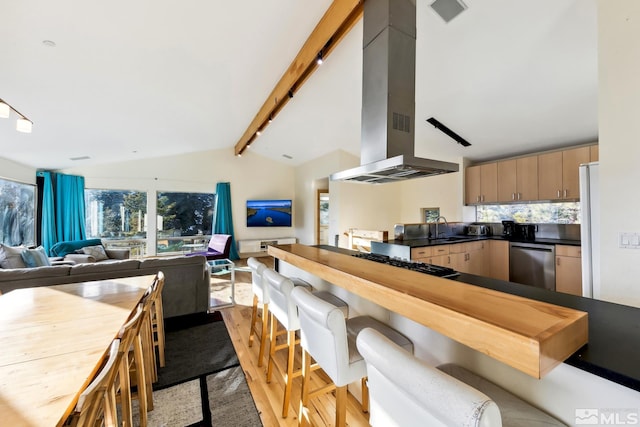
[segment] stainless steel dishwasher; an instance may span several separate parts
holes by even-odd
[[[540,244],[534,243],[524,243],[510,242],[509,281],[534,286],[555,291],[555,245]]]

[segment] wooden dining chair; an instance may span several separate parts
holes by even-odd
[[[145,427],[147,423],[147,412],[153,409],[153,395],[152,384],[153,372],[150,366],[156,362],[153,357],[153,344],[151,339],[149,317],[151,302],[151,286],[144,296],[135,313],[120,331],[119,336],[127,347],[123,346],[121,366],[123,380],[118,388],[126,426],[126,422],[131,419],[131,413],[127,414],[125,408],[129,408],[131,399],[137,399],[139,404],[140,426]],[[131,389],[135,386],[135,392]]]
[[[162,290],[164,286],[165,277],[163,272],[159,271],[154,280],[152,293],[151,320],[154,351],[157,347],[158,356],[159,367],[165,367],[165,337],[163,313]]]
[[[114,379],[118,373],[117,362],[119,355],[121,340],[115,339],[111,345],[108,357],[104,365],[98,374],[80,395],[73,413],[69,416],[64,425],[74,427],[103,425],[109,427],[114,427],[118,425],[116,403],[113,395],[111,392]]]
[[[131,372],[137,373],[135,370],[135,347],[138,336],[137,332],[142,321],[143,311],[142,304],[139,304],[136,311],[126,323],[122,327],[118,335],[121,342],[121,348],[118,361],[119,377],[119,381],[114,388],[114,392],[120,400],[122,417],[122,425],[129,426],[133,425],[132,414]],[[144,427],[147,423],[147,410],[146,387],[135,397],[144,396],[139,403],[140,415],[140,425]],[[139,375],[136,378],[136,384],[145,383],[146,379],[144,375],[145,370],[141,370]]]

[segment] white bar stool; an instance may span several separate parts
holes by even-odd
[[[485,394],[421,361],[374,329],[365,328],[357,336],[357,349],[365,359],[371,400],[369,424],[374,427],[403,426],[460,426],[497,427],[501,426],[501,414],[495,402]]]
[[[268,335],[268,318],[270,298],[268,289],[264,281],[263,276],[264,271],[269,269],[266,265],[258,260],[254,257],[247,258],[247,265],[250,267],[252,276],[252,286],[253,298],[251,319],[250,324],[249,347],[252,347],[255,335],[260,333],[260,345],[258,359],[258,368],[263,365],[264,354]],[[299,278],[290,278],[295,286],[303,286],[311,288],[310,284]],[[261,319],[260,329],[258,329],[258,307],[259,305],[262,313],[260,317]]]
[[[282,410],[282,417],[287,418],[291,394],[293,379],[301,375],[301,370],[294,372],[295,345],[299,342],[295,337],[295,332],[300,329],[300,323],[297,308],[291,297],[291,293],[296,286],[293,280],[284,276],[273,270],[268,269],[263,272],[263,278],[269,293],[271,302],[269,307],[271,327],[270,332],[270,346],[266,379],[268,384],[271,381],[274,363],[283,376],[285,386]],[[344,317],[348,317],[348,305],[342,300],[328,292],[318,291],[313,294],[341,312]],[[277,351],[287,349],[287,363],[285,369],[281,369],[275,362],[275,355]],[[287,333],[286,344],[277,345],[277,336]],[[277,327],[278,322],[283,325],[284,330],[278,332]],[[301,286],[307,290],[311,287]]]
[[[260,344],[258,360],[258,367],[262,366],[263,362],[265,345],[267,336],[267,316],[269,304],[269,294],[264,292],[263,273],[267,268],[267,266],[253,257],[249,257],[246,264],[250,267],[252,276],[252,285],[253,299],[249,340],[249,347],[253,346],[254,337],[256,333],[260,333]],[[257,327],[258,309],[259,304],[262,312],[261,319],[261,327],[259,331]]]
[[[308,402],[312,398],[336,389],[336,427],[345,427],[346,421],[347,385],[358,380],[362,380],[362,407],[365,413],[368,409],[368,389],[366,383],[366,363],[356,348],[356,335],[362,329],[368,327],[376,329],[409,352],[413,352],[413,344],[408,338],[386,325],[368,316],[361,316],[346,320],[342,312],[337,308],[317,297],[304,288],[293,288],[292,297],[298,308],[301,332],[302,360],[302,374],[303,380],[299,414],[298,415],[299,425],[305,425],[309,420]],[[310,391],[311,356],[330,378],[334,383],[316,390]]]

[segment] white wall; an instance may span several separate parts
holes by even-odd
[[[16,181],[28,184],[36,184],[36,169],[31,167],[20,164],[4,158],[0,158],[0,178]]]
[[[294,168],[258,155],[248,150],[240,157],[234,156],[232,148],[218,150],[127,162],[115,164],[81,167],[65,170],[61,172],[84,176],[86,188],[107,189],[132,189],[148,192],[148,207],[149,229],[155,229],[155,200],[157,191],[184,191],[214,193],[217,182],[230,182],[234,228],[236,240],[287,237],[293,236],[294,230],[288,227],[260,228],[246,228],[246,200],[267,198],[288,199],[295,199],[294,176]],[[149,240],[149,247],[155,247],[155,242]]]
[[[421,208],[440,208],[440,214],[446,218],[448,222],[456,222],[463,221],[463,184],[464,178],[463,167],[459,159],[460,168],[459,172],[406,181],[401,188],[401,196],[400,200],[401,208],[401,214],[397,222],[406,223],[425,222],[421,215]]]
[[[640,2],[636,0],[598,0],[599,49],[599,123],[601,214],[601,243],[600,247],[602,298],[630,305],[640,306],[640,250],[618,249],[618,232],[640,232],[640,167],[637,163],[640,159],[640,42]]]
[[[334,245],[335,234],[339,236],[339,246],[346,247],[348,243],[346,233],[352,228],[387,231],[392,239],[394,224],[420,222],[420,207],[440,207],[442,213],[451,222],[465,220],[463,212],[463,172],[444,175],[380,185],[363,184],[343,182],[330,182],[330,213],[329,244]],[[331,173],[358,166],[360,162],[358,158],[343,151],[338,151],[306,163],[296,168],[296,201],[304,206],[296,206],[297,212],[305,212],[296,218],[296,234],[301,244],[313,244],[315,234],[315,192],[319,179],[326,179]]]

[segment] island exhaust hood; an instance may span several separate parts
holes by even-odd
[[[459,164],[415,157],[414,152],[415,99],[416,0],[368,0],[364,2],[363,35],[363,72],[361,146],[361,166],[332,174],[329,178],[334,181],[348,181],[364,183],[386,183],[459,171]]]

